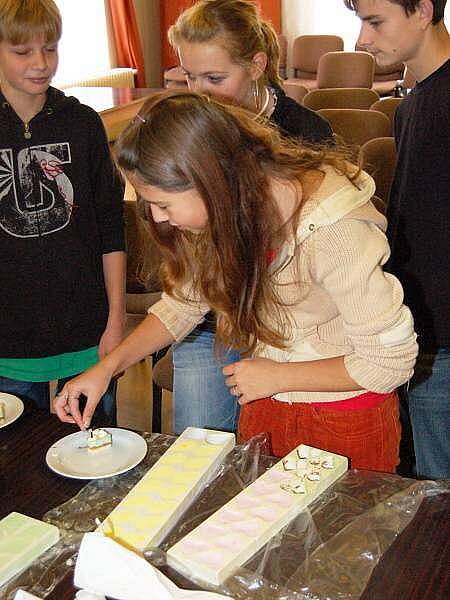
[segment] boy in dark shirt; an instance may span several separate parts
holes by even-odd
[[[398,159],[388,210],[388,235],[391,246],[390,270],[401,280],[405,293],[405,302],[413,312],[420,350],[414,376],[408,389],[410,414],[413,430],[417,475],[426,478],[450,478],[450,322],[448,311],[450,304],[450,290],[448,242],[448,225],[450,221],[450,38],[443,21],[446,0],[344,0],[347,6],[356,11],[362,22],[358,45],[373,55],[379,64],[386,65],[402,61],[415,76],[417,84],[400,105],[395,116],[395,135]]]
[[[103,126],[96,112],[49,86],[58,64],[57,46],[61,33],[61,17],[53,0],[0,0],[0,246],[2,259],[0,309],[0,390],[18,395],[42,408],[49,407],[49,381],[58,379],[60,389],[67,378],[83,371],[113,349],[121,341],[124,319],[124,282],[125,262],[122,208],[122,184],[113,167]],[[103,404],[111,423],[115,420],[113,396],[111,390]]]

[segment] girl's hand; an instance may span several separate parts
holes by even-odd
[[[281,380],[280,373],[283,364],[266,358],[248,358],[223,367],[223,373],[226,378],[225,382],[230,389],[230,393],[238,397],[238,403],[243,404],[262,398],[270,397],[282,390],[279,381]]]
[[[101,398],[107,389],[111,378],[111,373],[107,372],[103,365],[97,364],[84,373],[69,381],[56,398],[54,405],[56,413],[60,420],[69,423],[75,423],[79,426],[81,430],[86,430],[89,426],[96,407]],[[86,405],[82,415],[79,406],[79,399],[82,394],[87,398]]]

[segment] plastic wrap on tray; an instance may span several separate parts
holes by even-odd
[[[413,518],[423,499],[436,494],[449,492],[445,485],[436,482],[405,479],[395,475],[350,470],[231,576],[218,588],[208,588],[237,599],[321,600],[343,598],[350,600],[360,598],[373,570],[389,547]],[[150,450],[143,462],[130,472],[106,479],[91,481],[72,499],[47,513],[43,519],[58,526],[61,532],[61,540],[27,571],[0,590],[0,600],[11,600],[19,586],[45,599],[62,579],[72,572],[82,534],[97,529],[96,520],[103,520],[175,440],[174,435],[144,434]],[[171,577],[180,587],[202,588],[201,582],[187,581],[165,564],[165,552],[182,537],[248,485],[278,460],[267,455],[267,444],[264,436],[257,436],[245,445],[235,447],[214,480],[210,481],[196,501],[157,548],[148,548],[145,553],[147,560]]]

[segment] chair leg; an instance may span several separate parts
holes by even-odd
[[[157,433],[161,433],[162,423],[161,424],[162,416],[162,390],[157,384],[153,382],[152,387],[152,397],[153,401],[152,410],[152,432]]]
[[[162,427],[162,389],[154,382],[152,382],[152,395],[153,400],[152,407],[152,432],[157,433],[161,433]],[[156,364],[166,353],[169,347],[167,347],[157,352],[152,355],[152,368],[154,368]]]

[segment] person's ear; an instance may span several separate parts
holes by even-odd
[[[264,52],[257,52],[253,57],[251,69],[252,80],[258,80],[264,73],[266,69],[267,65],[267,54]]]
[[[433,2],[430,0],[420,0],[417,9],[417,14],[420,20],[424,27],[426,27],[432,23],[433,15]]]

